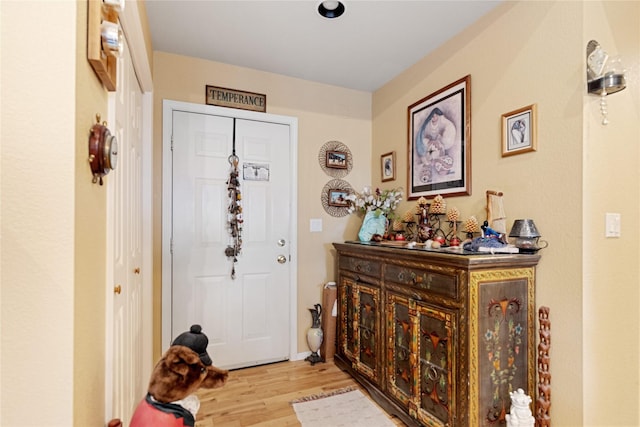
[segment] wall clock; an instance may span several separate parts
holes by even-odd
[[[103,186],[103,177],[117,167],[118,145],[117,138],[108,130],[106,122],[100,123],[100,115],[96,114],[96,124],[93,125],[90,131],[89,142],[89,162],[93,176],[92,183],[100,182],[98,183]]]

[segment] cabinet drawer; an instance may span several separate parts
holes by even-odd
[[[406,267],[390,264],[386,265],[384,280],[397,283],[444,296],[457,299],[459,295],[459,280],[454,270],[449,273],[433,271],[423,269]]]
[[[355,273],[362,274],[379,278],[381,275],[381,264],[377,261],[373,261],[365,259],[347,256],[341,256],[339,260],[339,268],[350,271]]]

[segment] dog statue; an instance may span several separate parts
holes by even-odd
[[[208,345],[208,338],[201,331],[201,325],[192,325],[189,331],[178,336],[156,365],[152,373],[147,395],[138,405],[131,420],[130,427],[195,427],[195,417],[200,405],[198,398],[193,393],[200,388],[211,389],[221,387],[225,384],[228,376],[228,371],[216,368],[206,350]]]

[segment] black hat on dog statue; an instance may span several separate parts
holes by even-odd
[[[203,333],[200,325],[194,324],[191,327],[189,332],[185,332],[181,334],[172,342],[172,346],[179,345],[185,346],[191,349],[198,354],[200,359],[204,365],[208,366],[212,365],[212,360],[207,352],[208,340],[207,336]]]

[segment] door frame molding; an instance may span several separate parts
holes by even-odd
[[[291,148],[289,175],[291,184],[290,193],[290,275],[290,303],[289,360],[295,360],[297,353],[297,242],[297,208],[298,170],[297,165],[298,153],[298,119],[295,117],[256,112],[237,109],[198,104],[169,100],[164,99],[163,101],[162,160],[163,179],[162,192],[162,347],[163,352],[169,347],[171,339],[171,287],[172,283],[171,252],[170,244],[171,240],[172,211],[171,201],[172,165],[171,158],[172,115],[174,111],[179,111],[214,115],[219,116],[288,125]]]

